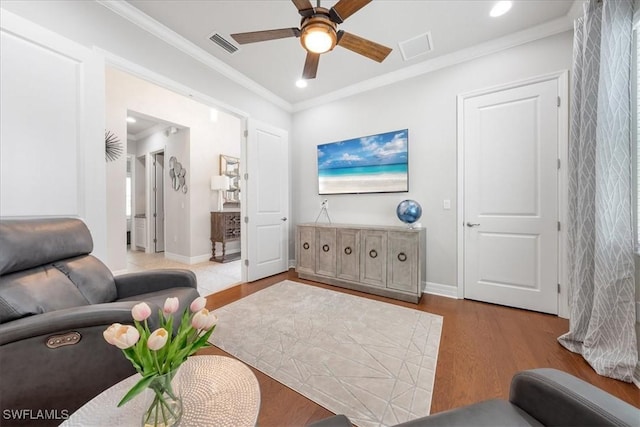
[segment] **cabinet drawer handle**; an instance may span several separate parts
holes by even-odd
[[[347,255],[348,255],[352,254],[352,250],[351,247],[347,247],[344,249],[344,253]]]
[[[405,253],[401,252],[402,253],[399,253],[397,257],[400,262],[405,262],[407,259],[407,255]]]
[[[306,250],[308,250],[310,246],[309,243],[305,242],[303,245],[303,248]]]
[[[376,258],[378,255],[377,251],[374,249],[373,249],[369,252],[369,256],[372,258]]]
[[[322,246],[322,250],[325,252],[328,252],[330,249],[329,245],[325,244]]]

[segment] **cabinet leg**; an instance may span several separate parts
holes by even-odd
[[[225,242],[222,242],[222,256],[221,261],[224,262],[225,258]]]
[[[212,241],[212,258],[211,256],[210,261],[216,261],[216,242],[214,241]]]

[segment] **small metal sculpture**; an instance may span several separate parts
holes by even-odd
[[[172,156],[169,161],[170,171],[169,169],[169,174],[172,181],[172,187],[175,191],[179,191],[182,187],[182,193],[187,193],[186,178],[186,169],[182,167],[181,163],[177,161],[176,157]]]
[[[106,161],[113,161],[119,158],[123,154],[124,149],[119,139],[113,132],[105,130],[105,157]]]

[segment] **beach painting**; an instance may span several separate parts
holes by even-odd
[[[334,194],[408,192],[408,129],[404,129],[385,133],[330,143],[318,145],[317,151],[319,195]]]

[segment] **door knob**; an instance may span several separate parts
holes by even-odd
[[[287,221],[287,217],[283,217],[282,216],[281,221]]]
[[[481,225],[478,223],[473,223],[467,222],[466,225],[468,227],[476,227]]]

